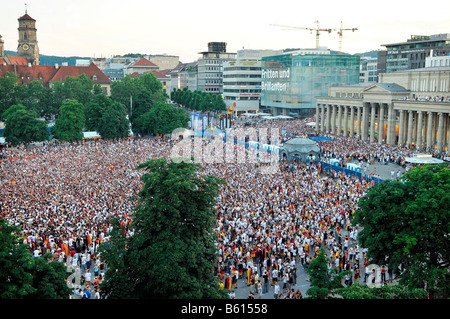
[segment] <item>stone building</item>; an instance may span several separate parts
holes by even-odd
[[[380,83],[330,87],[328,97],[318,97],[316,107],[316,131],[329,133],[341,136],[349,136],[373,142],[377,141],[381,143],[407,145],[413,148],[443,151],[450,150],[450,138],[449,134],[450,120],[450,67],[443,68],[425,68],[380,74]]]

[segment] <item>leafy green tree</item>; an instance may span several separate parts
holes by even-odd
[[[0,220],[0,299],[67,299],[71,291],[66,284],[65,280],[67,276],[65,269],[64,264],[57,261],[51,261],[51,254],[37,258],[32,258],[27,246],[22,243],[22,239],[18,234],[19,228],[10,225],[2,217]]]
[[[359,208],[355,213],[353,223],[361,226],[363,230],[359,233],[358,238],[361,245],[368,248],[368,257],[372,259],[374,263],[385,264],[399,277],[402,285],[412,288],[422,288],[426,286],[431,295],[437,292],[448,295],[450,287],[450,279],[448,269],[450,265],[450,243],[448,239],[448,231],[450,227],[450,169],[446,163],[441,165],[426,165],[414,168],[406,173],[400,181],[385,181],[370,188],[365,196],[361,198],[358,204]]]
[[[307,293],[309,298],[316,299],[324,299],[328,298],[333,289],[341,288],[343,287],[341,283],[343,276],[349,272],[344,272],[338,273],[337,269],[333,268],[329,271],[327,266],[331,259],[327,257],[324,248],[321,248],[318,255],[312,259],[306,270],[307,274],[310,276],[311,288],[308,289]]]
[[[114,101],[111,106],[105,109],[102,114],[97,131],[102,138],[112,139],[110,138],[121,138],[129,136],[130,131],[129,128],[129,122],[127,116],[126,111],[124,106],[118,102]]]
[[[32,285],[33,277],[31,273],[27,272],[24,266],[30,261],[30,253],[24,244],[23,245],[17,233],[19,229],[8,224],[5,219],[0,218],[0,299],[20,299],[29,294],[34,292],[35,290]]]
[[[426,290],[419,288],[410,288],[399,285],[385,285],[378,287],[370,287],[366,285],[356,283],[348,287],[336,289],[332,293],[345,299],[422,299],[426,298],[427,293]]]
[[[133,130],[135,130],[135,120],[150,110],[152,106],[157,103],[166,101],[164,95],[163,97],[162,84],[157,79],[153,73],[147,73],[137,77],[133,77],[129,74],[120,81],[113,82],[111,86],[111,98],[114,100],[119,102],[126,107],[129,118],[132,124]]]
[[[215,216],[214,205],[219,189],[220,180],[213,176],[198,176],[199,164],[168,162],[163,158],[155,160],[151,160],[138,166],[138,169],[143,169],[147,172],[142,176],[143,187],[139,194],[138,202],[131,227],[135,234],[126,238],[120,226],[116,222],[109,246],[104,245],[100,248],[108,268],[101,289],[108,299],[138,298],[143,299],[147,298],[188,299],[226,298],[226,293],[220,289],[218,278],[214,276],[214,268],[217,258],[217,252],[214,245],[214,234],[213,230]]]
[[[189,118],[184,110],[179,108],[176,108],[171,105],[167,103],[158,103],[151,108],[148,112],[142,115],[136,120],[135,129],[137,131],[144,134],[148,133],[161,134],[167,134],[172,133],[174,129],[179,128],[186,128],[189,122]]]
[[[85,120],[85,129],[88,131],[97,131],[100,126],[100,124],[103,114],[107,108],[111,106],[112,100],[106,95],[101,94],[95,96],[91,101],[86,104],[84,108]]]
[[[31,293],[24,297],[26,299],[67,299],[72,292],[72,291],[66,284],[67,275],[66,268],[63,263],[52,259],[52,254],[47,254],[38,258],[30,258],[30,262],[26,266],[27,271],[32,274],[32,285],[35,289],[33,293]]]
[[[17,84],[18,79],[18,75],[8,72],[4,77],[0,77],[0,116],[11,106],[20,103],[20,99],[18,95],[18,91],[20,90],[20,85]]]
[[[60,115],[56,120],[52,131],[56,139],[63,141],[70,141],[70,142],[83,139],[83,129],[85,121],[84,108],[82,104],[75,100],[70,100],[63,103],[60,109]]]
[[[14,105],[4,112],[5,124],[5,129],[3,134],[7,143],[14,145],[18,145],[23,143],[27,144],[33,142],[41,142],[49,139],[50,135],[47,129],[47,125],[46,121],[38,120],[34,112],[26,110],[23,105]]]

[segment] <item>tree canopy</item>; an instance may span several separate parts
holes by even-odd
[[[51,253],[43,256],[44,257],[32,258],[27,246],[22,243],[22,238],[17,234],[19,230],[17,227],[11,226],[4,219],[0,218],[0,299],[67,299],[71,292],[66,284],[65,279],[67,275],[64,265],[60,262],[51,260]]]
[[[148,73],[134,77],[130,75],[125,76],[121,81],[113,82],[111,86],[111,98],[125,106],[134,131],[135,120],[140,116],[144,114],[150,110],[152,106],[159,102],[164,102],[165,100],[162,89],[162,84],[157,79],[153,73]]]
[[[398,181],[385,181],[370,188],[365,196],[361,198],[358,204],[359,208],[355,213],[353,223],[361,226],[363,230],[359,233],[358,238],[361,245],[368,248],[368,257],[372,259],[374,263],[387,264],[401,279],[400,283],[412,288],[421,288],[426,287],[431,293],[436,292],[448,294],[450,286],[448,267],[450,262],[450,243],[448,239],[448,231],[450,227],[450,169],[446,163],[441,165],[426,165],[417,167],[409,171]]]
[[[177,128],[186,128],[189,122],[189,118],[184,109],[176,108],[169,104],[160,102],[155,105],[147,112],[136,119],[135,124],[135,130],[143,134],[151,133],[158,134],[168,134],[173,132]]]
[[[14,105],[9,108],[2,114],[5,119],[5,126],[4,135],[6,142],[7,142],[13,145],[18,145],[23,143],[27,144],[33,142],[38,142],[48,140],[50,135],[47,129],[47,122],[36,118],[36,113],[31,111],[26,110],[25,106],[20,104],[18,105]]]
[[[222,111],[226,110],[226,105],[221,95],[199,91],[191,91],[186,88],[182,90],[174,90],[171,94],[171,99],[176,102],[181,104],[185,107],[189,109],[197,110],[202,111]]]
[[[52,130],[55,138],[62,141],[68,141],[70,142],[83,139],[83,131],[85,120],[84,110],[84,106],[80,103],[75,100],[70,100],[63,103],[60,109],[60,114],[56,120],[54,126]]]
[[[199,167],[195,164],[167,162],[164,158],[156,160],[151,160],[138,166],[146,172],[142,177],[144,185],[140,193],[133,221],[130,226],[135,234],[126,239],[120,225],[116,222],[108,246],[104,245],[101,248],[103,257],[108,268],[100,288],[108,298],[153,298],[182,299],[218,298],[226,297],[225,292],[220,289],[218,278],[214,276],[214,267],[217,260],[217,253],[214,243],[215,236],[213,230],[215,213],[214,208],[215,198],[218,193],[220,180],[213,176],[198,176],[197,171]]]

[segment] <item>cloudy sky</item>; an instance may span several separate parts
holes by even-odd
[[[196,0],[149,1],[139,0],[36,0],[12,1],[0,0],[0,32],[5,42],[5,49],[16,51],[18,38],[18,18],[25,13],[25,2],[30,16],[36,20],[38,43],[41,54],[65,56],[102,57],[132,53],[178,55],[182,62],[193,62],[201,56],[197,52],[206,51],[208,42],[227,42],[227,52],[236,52],[242,48],[251,49],[315,48],[315,32],[300,29],[288,30],[270,24],[278,24],[304,28],[316,28],[319,20],[319,28],[340,29],[342,20],[344,29],[359,28],[355,32],[343,30],[342,51],[351,54],[383,49],[382,45],[406,41],[412,35],[427,35],[443,33],[450,33],[450,7],[447,0],[414,1],[382,0],[369,1],[347,0],[322,1],[286,0],[261,0],[257,1],[241,0],[230,0],[218,1]],[[339,51],[339,38],[337,31],[320,33],[320,45]]]

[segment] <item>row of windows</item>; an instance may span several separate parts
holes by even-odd
[[[233,85],[242,85],[240,86],[247,85],[253,85],[251,86],[258,85],[259,87],[260,83],[261,82],[224,82],[224,85],[232,86]]]
[[[261,67],[226,67],[225,66],[224,71],[246,71],[250,70],[255,71],[261,71]]]
[[[231,74],[233,75],[224,74],[223,78],[261,78],[261,74]]]
[[[229,89],[224,87],[224,92],[233,93],[261,93],[261,89],[247,89],[249,90],[241,89]]]
[[[256,101],[261,99],[259,97],[251,96],[252,97],[244,96],[237,97],[233,96],[227,96],[229,97],[225,97],[229,100],[252,100]]]

